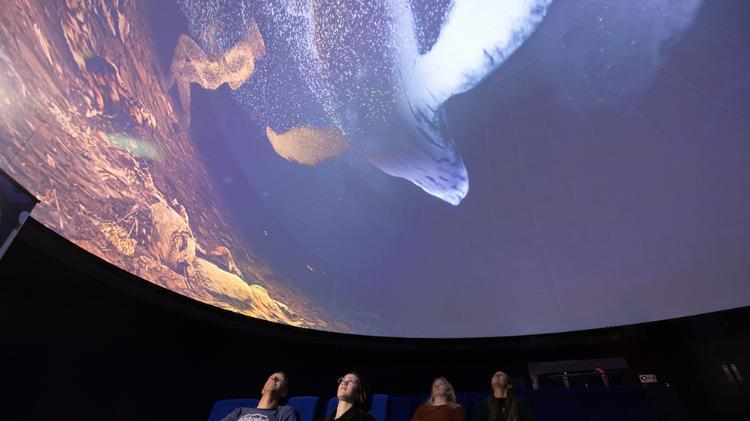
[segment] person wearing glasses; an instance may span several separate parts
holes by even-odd
[[[438,377],[432,382],[431,395],[427,402],[418,407],[411,421],[466,421],[466,416],[464,410],[457,402],[454,389],[450,383],[443,377]]]
[[[504,371],[496,371],[491,380],[492,394],[478,404],[474,416],[474,421],[536,421],[536,417],[531,408],[525,400],[520,399],[515,396],[511,379]]]
[[[224,417],[221,421],[299,421],[299,414],[293,407],[286,405],[280,405],[280,401],[288,395],[288,376],[283,371],[273,372],[264,385],[261,392],[261,398],[256,408],[242,407],[237,408]]]
[[[357,372],[350,372],[338,379],[338,385],[337,392],[338,404],[336,408],[326,419],[326,421],[375,421],[374,417],[367,412],[367,394],[362,377]]]

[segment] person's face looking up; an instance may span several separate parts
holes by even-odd
[[[282,397],[286,395],[287,384],[287,380],[285,374],[278,372],[274,372],[268,379],[264,385],[262,390],[262,394],[270,393]]]
[[[357,376],[351,373],[344,376],[338,380],[338,384],[337,395],[338,399],[347,402],[354,403],[356,400],[356,396],[358,392],[359,384],[359,380]]]
[[[491,380],[491,387],[496,388],[504,389],[509,387],[510,381],[509,377],[506,373],[501,371],[497,371],[493,376]]]
[[[432,387],[432,392],[433,396],[436,396],[447,397],[449,393],[449,390],[445,382],[441,379],[437,379],[433,382]]]

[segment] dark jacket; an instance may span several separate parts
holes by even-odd
[[[325,421],[375,421],[375,418],[365,410],[361,408],[357,407],[352,407],[343,414],[339,418],[335,418],[336,410],[326,418]]]
[[[518,421],[536,421],[536,417],[528,403],[524,399],[520,399],[516,397],[511,397],[503,399],[497,399],[491,395],[480,402],[477,406],[474,414],[473,421],[513,421],[508,419],[508,415],[512,409],[513,400],[517,408],[518,417]],[[495,406],[497,411],[493,420],[490,419],[491,406]]]

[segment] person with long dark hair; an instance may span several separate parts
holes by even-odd
[[[526,401],[516,397],[514,392],[511,378],[504,371],[497,371],[493,376],[491,380],[492,394],[478,404],[474,417],[474,421],[536,421],[536,418],[531,408]]]
[[[457,402],[455,391],[451,384],[443,377],[438,377],[433,381],[431,389],[431,396],[427,402],[418,407],[411,421],[466,421],[466,415],[463,409]]]
[[[367,393],[363,378],[357,372],[350,372],[338,379],[337,397],[338,399],[338,404],[336,408],[326,419],[328,421],[375,421],[374,417],[367,412]]]

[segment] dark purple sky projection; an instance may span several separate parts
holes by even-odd
[[[540,24],[508,59],[471,90],[451,97],[444,106],[445,137],[452,139],[469,175],[469,192],[457,207],[432,196],[407,180],[386,174],[353,149],[311,168],[278,157],[265,137],[266,124],[283,130],[300,123],[320,125],[328,121],[323,108],[303,86],[304,71],[288,67],[294,61],[283,57],[285,33],[273,25],[265,7],[228,3],[213,10],[218,17],[227,16],[223,42],[232,46],[232,17],[246,12],[259,23],[272,59],[260,62],[252,83],[274,85],[265,91],[194,90],[193,133],[239,226],[271,263],[319,305],[334,310],[360,333],[392,336],[457,337],[510,335],[575,330],[669,318],[750,304],[750,24],[750,4],[744,1],[619,1],[553,1]],[[417,25],[426,25],[419,38],[421,53],[434,43],[451,1],[432,10],[426,2],[413,0]],[[168,62],[173,42],[168,31],[154,35]],[[175,17],[154,15],[152,23],[156,29]],[[383,65],[376,56],[364,68]],[[251,104],[265,95],[268,104]]]

